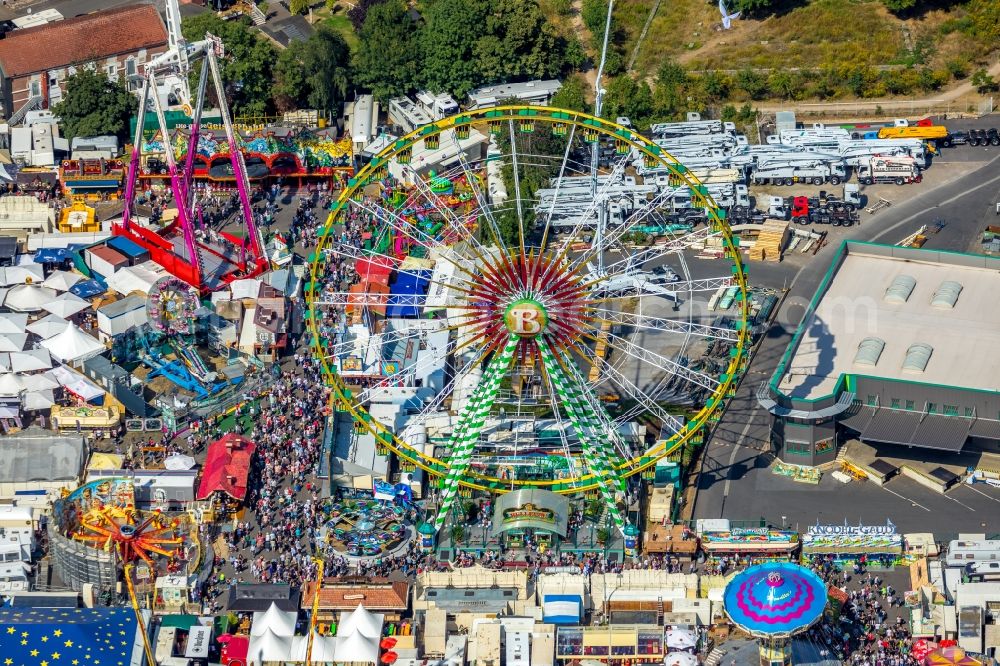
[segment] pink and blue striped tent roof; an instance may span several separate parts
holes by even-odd
[[[768,638],[789,637],[807,629],[821,618],[827,603],[827,588],[823,580],[808,568],[795,564],[783,562],[761,564],[750,567],[736,575],[727,585],[724,592],[725,611],[733,623],[754,636]]]

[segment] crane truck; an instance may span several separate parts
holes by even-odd
[[[860,165],[856,170],[859,183],[866,185],[871,185],[877,183],[893,183],[900,185],[909,183],[920,182],[922,178],[916,162],[913,158],[901,156],[891,157],[872,157],[867,165]]]

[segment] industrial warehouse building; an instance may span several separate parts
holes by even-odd
[[[990,354],[1000,346],[1000,308],[996,308],[996,296],[1000,291],[1000,258],[846,241],[835,257],[770,382],[759,386],[757,400],[773,415],[772,443],[785,463],[816,465],[836,459],[838,445],[849,439],[953,452],[969,449],[1000,451],[1000,378]]]

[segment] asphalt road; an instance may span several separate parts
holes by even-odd
[[[774,524],[786,523],[804,525],[816,522],[862,521],[873,524],[890,518],[903,530],[923,529],[948,534],[961,531],[976,532],[998,526],[1000,490],[962,487],[941,496],[905,478],[896,478],[883,489],[871,484],[854,483],[844,486],[827,475],[818,486],[803,485],[770,473],[769,414],[756,403],[755,392],[761,383],[769,380],[840,242],[831,242],[810,260],[796,263],[750,265],[751,284],[789,289],[775,322],[763,340],[742,384],[707,447],[694,512],[696,518],[758,519],[762,516]],[[837,236],[864,241],[895,243],[921,226],[942,219],[947,224],[940,233],[930,236],[925,248],[961,251],[977,248],[981,231],[988,224],[996,224],[995,204],[1000,200],[1000,149],[958,147],[943,153],[937,165],[965,162],[970,171],[933,189],[914,185],[891,207],[863,219],[862,223]]]

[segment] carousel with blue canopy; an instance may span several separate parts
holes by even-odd
[[[825,582],[810,569],[793,563],[781,562],[752,566],[737,574],[726,586],[723,599],[726,613],[734,624],[759,640],[760,645],[761,665],[773,666],[791,664],[790,638],[805,631],[822,618],[827,602],[827,588]]]

